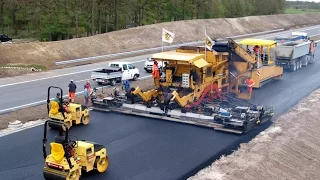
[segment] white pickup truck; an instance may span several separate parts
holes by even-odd
[[[139,70],[132,63],[124,62],[110,62],[108,67],[97,71],[93,71],[91,74],[91,78],[95,81],[100,85],[105,84],[109,84],[113,86],[118,82],[120,82],[123,80],[137,80],[140,75]]]

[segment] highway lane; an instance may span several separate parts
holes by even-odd
[[[45,102],[47,90],[47,87],[51,85],[62,87],[66,94],[68,84],[70,79],[72,79],[77,83],[79,88],[82,92],[82,86],[86,80],[90,78],[91,70],[99,68],[106,66],[110,62],[103,62],[99,63],[58,70],[34,74],[12,78],[0,78],[0,91],[5,93],[0,93],[0,99],[3,101],[0,105],[0,113],[5,112],[9,110],[14,110],[14,108],[23,106],[24,105],[33,105],[40,102]],[[139,68],[142,77],[150,76],[150,73],[146,73],[143,68],[145,59],[152,56],[152,54],[148,54],[150,55],[146,55],[129,58],[121,59],[118,61],[124,61],[133,62],[136,67]],[[300,29],[300,31],[306,32],[311,35],[320,33],[320,25]],[[278,35],[291,33],[293,31],[297,31],[299,30],[292,30],[290,31],[282,32],[264,35],[257,37],[262,38],[271,39]],[[93,81],[92,83],[94,86],[95,84]]]
[[[259,127],[247,135],[241,136],[219,132],[209,129],[187,125],[145,118],[114,114],[109,114],[91,111],[91,115],[92,119],[91,124],[85,127],[76,127],[71,129],[70,134],[77,136],[80,139],[85,139],[101,143],[107,146],[110,160],[110,168],[106,174],[86,174],[83,179],[125,180],[138,180],[143,179],[164,180],[185,178],[191,175],[204,166],[208,164],[222,155],[235,149],[240,143],[248,141],[267,126]],[[42,125],[34,128],[29,129],[0,138],[0,177],[10,180],[17,179],[29,179],[35,180],[42,179],[42,170],[43,162],[41,148]],[[261,89],[255,91],[255,98],[252,102],[262,104],[274,105],[277,116],[285,112],[303,98],[319,87],[320,81],[320,54],[316,53],[316,63],[293,73],[286,72],[281,80],[268,84]],[[52,139],[56,132],[49,130],[49,138]]]

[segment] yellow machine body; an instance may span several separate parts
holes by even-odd
[[[239,46],[236,49],[238,55],[245,57],[243,56],[249,57],[251,58],[246,58],[250,64],[248,67],[252,66],[248,70],[251,69],[251,75],[250,77],[254,80],[255,84],[253,87],[255,88],[259,88],[262,86],[263,82],[274,79],[278,79],[282,77],[283,73],[283,68],[275,64],[275,52],[274,48],[275,49],[277,45],[277,42],[272,40],[252,39],[246,39],[239,42]],[[257,55],[252,53],[247,51],[251,49],[251,47],[255,47],[253,46],[258,46],[260,47],[259,51]],[[244,48],[244,46],[248,50],[246,51]],[[241,70],[242,72],[247,70],[244,69],[245,70]]]
[[[67,107],[70,112],[68,113],[64,113],[66,118],[63,117],[62,112],[59,112],[59,106],[58,102],[52,100],[51,99],[50,104],[49,118],[62,121],[68,125],[68,129],[69,128],[74,124],[81,124],[81,123],[86,125],[89,123],[90,119],[89,112],[88,108],[83,108],[83,106],[79,104],[71,103],[69,103]]]
[[[162,61],[166,62],[165,74],[165,78],[161,78],[160,85],[163,87],[168,87],[174,89],[181,87],[191,90],[187,93],[179,93],[176,90],[172,92],[173,97],[172,101],[174,100],[182,107],[195,100],[200,98],[204,90],[210,86],[215,83],[221,89],[228,86],[227,82],[228,74],[228,63],[227,54],[212,52],[208,51],[206,58],[205,55],[204,48],[200,49],[196,47],[192,47],[191,49],[185,49],[181,48],[177,49],[177,52],[166,52],[154,54],[152,58],[153,60]],[[132,93],[138,95],[146,102],[153,97],[157,97],[163,100],[162,93],[155,89],[142,93],[139,87]],[[190,70],[193,69],[199,78],[199,80],[197,83],[190,75]],[[213,93],[213,89],[212,89],[210,93]]]
[[[47,180],[50,179],[55,179],[78,180],[80,177],[82,171],[87,172],[91,171],[95,169],[99,172],[102,173],[106,171],[109,165],[107,152],[105,147],[101,145],[91,143],[82,141],[76,141],[77,144],[75,148],[74,147],[75,156],[70,158],[71,163],[73,166],[70,170],[70,168],[66,158],[64,149],[62,145],[57,143],[50,143],[51,149],[51,153],[46,157],[44,170],[44,174]]]

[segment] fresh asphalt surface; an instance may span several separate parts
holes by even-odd
[[[69,133],[76,136],[80,139],[84,139],[97,142],[106,145],[108,151],[110,163],[108,171],[103,174],[95,174],[91,173],[83,176],[83,179],[89,179],[124,180],[122,179],[138,180],[147,179],[158,180],[184,179],[191,175],[223,154],[227,153],[236,148],[239,143],[248,141],[267,126],[260,127],[255,129],[247,135],[241,136],[214,131],[210,129],[175,123],[167,122],[145,118],[103,113],[99,112],[91,111],[91,123],[87,126],[73,127]],[[42,142],[43,126],[39,126],[34,128],[29,129],[0,138],[0,163],[0,175],[1,179],[13,180],[14,179],[28,179],[32,180],[43,179],[42,175],[43,161],[41,143]],[[319,53],[316,56],[316,62],[295,72],[285,72],[281,80],[276,81],[266,85],[262,88],[254,91],[255,95],[254,103],[269,105],[273,104],[275,108],[277,116],[286,111],[307,95],[319,87],[320,70]],[[49,130],[49,141],[56,133],[55,131]],[[60,82],[67,85],[69,77],[64,77]],[[44,80],[50,85],[60,85],[51,83],[57,79]],[[78,73],[74,78],[80,77],[76,80],[82,80]],[[42,84],[45,92],[48,85]],[[319,29],[313,30],[315,34],[319,33]],[[16,89],[16,85],[6,87]],[[29,88],[28,83],[23,85]]]

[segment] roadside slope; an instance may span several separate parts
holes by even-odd
[[[243,179],[249,180],[282,179],[319,179],[320,159],[320,125],[319,121],[320,111],[320,90],[317,90],[297,105],[289,112],[279,117],[275,123],[265,131],[260,133],[255,139],[246,144],[242,144],[239,149],[229,156],[222,157],[210,166],[202,170],[187,180],[220,180]]]
[[[0,64],[14,63],[31,64],[36,64],[48,67],[49,69],[53,67],[55,61],[58,61],[92,56],[103,55],[120,52],[149,48],[161,46],[161,31],[162,27],[176,33],[175,43],[204,40],[204,30],[206,27],[207,34],[214,38],[239,35],[244,34],[264,31],[282,28],[290,28],[298,26],[320,24],[319,13],[314,13],[310,14],[279,15],[259,16],[255,16],[238,18],[205,19],[171,22],[137,27],[98,35],[84,38],[53,42],[37,42],[18,44],[0,45]]]

